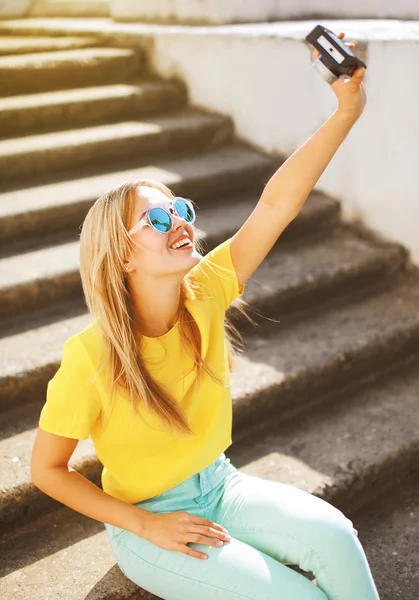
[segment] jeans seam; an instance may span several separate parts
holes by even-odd
[[[121,546],[127,550],[135,556],[142,561],[155,568],[171,574],[175,576],[179,576],[191,581],[195,582],[199,584],[205,585],[212,589],[221,590],[235,595],[241,598],[245,598],[248,600],[255,600],[250,596],[244,595],[234,591],[221,587],[216,586],[207,582],[201,581],[187,576],[180,573],[177,573],[156,565],[148,561],[133,551],[128,546],[117,541],[117,545]],[[120,567],[123,573],[129,578],[126,574],[124,570]],[[196,558],[194,560],[202,560]]]

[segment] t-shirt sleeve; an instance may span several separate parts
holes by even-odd
[[[244,293],[245,288],[245,284],[239,287],[238,277],[232,261],[231,250],[231,239],[230,237],[204,256],[195,268],[195,276],[222,305],[225,312],[233,301]]]
[[[40,413],[39,426],[44,430],[54,434],[77,439],[87,439],[93,426],[101,411],[100,395],[91,380],[94,374],[92,362],[78,334],[76,334],[67,340],[63,348],[61,365],[47,386],[46,401]]]

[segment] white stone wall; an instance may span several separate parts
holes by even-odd
[[[25,17],[29,10],[31,4],[31,0],[0,0],[0,18],[10,18]]]
[[[396,19],[419,19],[419,4],[417,0],[303,0],[276,0],[276,18],[284,19],[305,18],[310,18],[313,16],[322,16],[330,18],[372,18],[383,19],[387,18]],[[264,5],[264,0],[259,4]]]
[[[262,22],[277,20],[284,20],[321,17],[330,18],[376,18],[419,19],[419,0],[253,0],[111,0],[111,15],[117,20],[131,20],[157,22],[162,21],[176,23],[209,23],[220,24],[227,23]]]

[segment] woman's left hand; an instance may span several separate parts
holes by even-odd
[[[366,69],[362,67],[356,70],[351,77],[348,75],[343,75],[330,85],[338,99],[338,111],[357,120],[362,113],[367,100],[365,88],[362,82],[363,77]],[[312,54],[313,63],[321,53],[315,48]],[[344,43],[352,50],[356,47],[354,43]],[[342,32],[336,36],[343,40],[345,34]]]

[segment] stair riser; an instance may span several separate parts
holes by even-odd
[[[419,443],[401,447],[400,452],[382,465],[370,465],[366,467],[360,465],[361,469],[341,474],[340,478],[345,485],[341,484],[329,489],[325,499],[330,502],[329,497],[333,498],[332,503],[337,506],[347,514],[354,514],[362,508],[376,501],[381,502],[388,492],[393,490],[411,473],[417,469],[419,458]]]
[[[158,131],[129,136],[123,136],[122,138],[97,140],[79,145],[63,147],[59,149],[53,148],[42,149],[17,155],[4,155],[0,157],[0,164],[1,182],[12,182],[18,178],[27,178],[35,175],[40,176],[47,173],[57,173],[88,166],[111,165],[115,160],[132,159],[133,155],[139,158],[143,157],[209,150],[220,146],[225,143],[231,138],[233,131],[231,122],[227,119],[216,123],[209,123],[198,127],[174,128],[163,133]]]
[[[38,309],[47,308],[58,303],[71,300],[75,302],[79,302],[82,295],[80,276],[78,270],[60,275],[55,279],[34,279],[30,284],[0,290],[0,322],[8,316],[28,314]]]
[[[3,137],[8,137],[38,133],[45,131],[57,131],[64,128],[68,129],[120,120],[122,115],[127,119],[167,112],[183,107],[186,102],[186,95],[182,87],[168,86],[163,92],[151,91],[140,94],[115,98],[111,97],[107,98],[59,104],[52,103],[41,107],[33,107],[5,110],[0,110],[0,132]]]
[[[233,436],[236,442],[242,444],[245,437],[256,437],[267,427],[272,428],[277,423],[282,423],[312,410],[318,405],[339,401],[337,397],[343,390],[362,386],[362,377],[373,373],[379,363],[382,370],[395,368],[408,356],[411,363],[413,359],[413,349],[419,346],[419,325],[416,330],[412,328],[396,338],[387,340],[368,352],[361,352],[350,361],[350,369],[337,365],[320,367],[318,373],[308,373],[288,381],[284,386],[273,386],[267,390],[257,393],[257,397],[237,398],[234,404]],[[387,458],[383,464],[365,465],[361,461],[351,470],[335,477],[335,485],[323,489],[317,495],[344,511],[358,509],[387,487],[389,479],[396,485],[406,474],[414,469],[419,457],[419,450],[417,442],[410,445],[406,444],[401,452]],[[3,530],[8,531],[52,510],[58,506],[54,499],[42,493],[32,484],[14,488],[13,493],[5,492],[0,503],[0,521]],[[90,458],[74,468],[100,487],[101,464],[95,458]],[[295,397],[298,397],[298,412],[289,410],[291,406],[296,406]],[[259,430],[255,424],[258,420],[261,426]],[[375,483],[371,491],[371,481]],[[34,397],[32,389],[29,396]],[[253,407],[251,416],[249,409]],[[263,421],[259,420],[263,413]]]
[[[126,83],[141,72],[146,70],[145,58],[143,54],[139,52],[132,55],[100,58],[83,61],[78,60],[44,64],[40,64],[35,67],[9,68],[0,66],[1,96],[6,96],[22,94],[28,94],[95,85],[101,85],[122,82]]]

